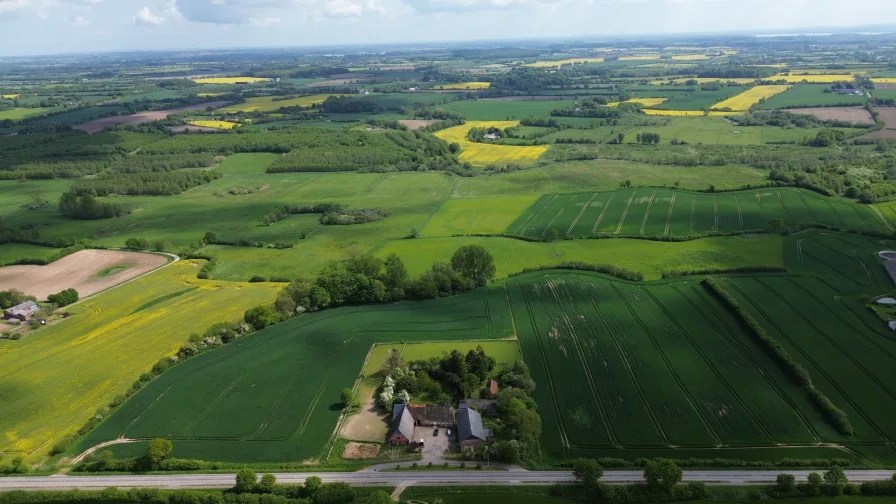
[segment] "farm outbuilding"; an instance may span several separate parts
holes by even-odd
[[[388,439],[390,444],[399,445],[407,445],[413,442],[413,429],[418,426],[431,427],[451,427],[455,425],[455,410],[447,406],[434,406],[416,405],[394,404],[392,416],[393,420]]]
[[[8,320],[16,319],[23,322],[28,320],[35,314],[41,310],[40,306],[35,301],[25,301],[25,302],[4,310],[4,318]]]
[[[412,443],[413,433],[415,425],[415,421],[408,408],[403,404],[396,404],[393,408],[393,421],[388,440],[389,444],[406,446]]]
[[[462,408],[457,410],[456,416],[458,441],[462,450],[476,447],[489,440],[493,435],[492,430],[484,428],[481,416],[477,411],[469,408]]]

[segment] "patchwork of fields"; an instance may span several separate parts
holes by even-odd
[[[296,318],[197,357],[166,372],[136,395],[84,440],[78,450],[122,435],[139,438],[165,436],[174,440],[174,456],[212,460],[244,461],[298,461],[320,457],[334,430],[340,412],[339,395],[343,388],[352,386],[373,343],[393,341],[496,339],[512,335],[510,317],[503,289],[481,289],[457,298],[428,302],[341,309]]]
[[[281,108],[298,106],[303,107],[309,107],[315,104],[323,103],[331,94],[318,94],[285,99],[273,100],[278,97],[267,96],[248,98],[242,103],[231,105],[217,110],[216,112],[223,113],[254,112],[270,112]]]
[[[737,447],[801,446],[800,456],[811,456],[817,442],[852,442],[867,446],[869,453],[885,449],[896,429],[886,413],[896,407],[895,383],[896,341],[884,324],[854,299],[842,294],[875,288],[893,288],[873,253],[886,244],[850,235],[813,232],[792,236],[785,247],[793,271],[802,274],[728,278],[722,281],[773,336],[809,370],[815,384],[847,413],[856,430],[855,438],[846,438],[833,430],[802,389],[795,384],[742,327],[697,281],[682,281],[641,285],[605,279],[599,275],[556,271],[518,277],[508,282],[508,293],[525,359],[539,384],[536,396],[545,425],[545,449],[551,457],[613,456],[614,450],[677,447],[669,456],[692,456],[697,448],[711,449],[719,457],[737,458]],[[850,458],[848,451],[835,456]]]
[[[673,236],[715,232],[728,232],[767,229],[772,219],[781,219],[783,227],[816,223],[839,228],[885,231],[886,227],[870,208],[855,203],[830,199],[807,191],[789,188],[775,188],[714,194],[708,193],[695,193],[670,189],[638,188],[591,193],[544,195],[507,228],[508,233],[539,238],[550,238],[567,236],[586,237],[599,234]]]
[[[450,143],[458,143],[462,149],[459,159],[477,166],[485,166],[491,164],[508,163],[527,164],[539,158],[548,150],[548,146],[532,146],[522,147],[471,142],[466,135],[471,128],[482,128],[495,127],[503,129],[517,125],[517,121],[468,121],[466,124],[445,129],[437,132],[436,136]]]
[[[75,315],[43,329],[35,336],[16,341],[0,339],[0,426],[0,454],[45,454],[54,443],[81,427],[97,410],[109,404],[115,396],[124,393],[133,382],[159,359],[172,354],[185,342],[191,333],[203,331],[216,322],[237,320],[248,308],[274,299],[279,289],[277,285],[202,281],[195,278],[199,266],[190,261],[182,261],[68,308]]]

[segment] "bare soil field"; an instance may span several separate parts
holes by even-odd
[[[107,117],[87,122],[73,127],[91,133],[97,132],[107,127],[119,124],[133,125],[137,125],[153,121],[166,119],[168,115],[181,112],[200,110],[204,110],[208,107],[219,108],[228,104],[230,102],[222,101],[215,101],[191,106],[159,111],[152,111],[129,115]]]
[[[16,289],[45,301],[49,294],[56,293],[68,288],[75,288],[83,298],[114,286],[166,264],[168,259],[158,255],[135,252],[104,250],[82,250],[45,266],[23,265],[9,266],[0,268],[0,288],[5,289]]]
[[[360,413],[348,417],[344,423],[339,436],[345,439],[364,441],[368,441],[380,443],[385,440],[388,430],[388,415],[380,411],[372,404],[364,404]]]
[[[879,113],[879,117],[885,124],[887,129],[896,129],[896,107],[877,107],[875,110]]]
[[[399,120],[398,122],[406,126],[411,130],[420,129],[435,123],[439,121],[433,120]]]
[[[887,90],[896,89],[896,83],[875,83],[875,89]]]
[[[177,126],[173,126],[167,127],[168,130],[175,133],[194,132],[221,132],[222,130],[214,128],[205,127],[192,125],[179,125]]]
[[[870,113],[863,107],[815,107],[811,108],[800,108],[786,109],[787,112],[795,114],[811,115],[822,120],[837,120],[850,122],[854,124],[873,124],[874,120]]]
[[[884,129],[876,131],[857,137],[856,136],[856,140],[862,141],[863,140],[869,140],[892,139],[896,139],[896,130],[892,129]]]
[[[342,458],[347,459],[371,459],[377,457],[380,451],[380,445],[363,443],[350,442],[346,446],[343,453]]]

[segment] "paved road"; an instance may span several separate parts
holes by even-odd
[[[465,471],[348,472],[340,473],[275,473],[279,483],[302,483],[308,476],[318,476],[325,482],[345,482],[358,486],[470,486],[523,484],[528,485],[546,485],[575,482],[570,472],[558,471],[480,471],[470,469]],[[145,487],[174,489],[179,488],[224,488],[232,486],[235,480],[235,474],[178,474],[168,475],[61,476],[21,477],[0,477],[0,491],[25,490],[100,489],[113,486],[120,488]],[[755,485],[772,483],[781,471],[765,471],[737,470],[733,471],[684,471],[684,481],[702,481],[712,485]],[[889,479],[894,471],[880,470],[845,471],[850,481],[855,482]],[[602,481],[612,483],[628,483],[642,481],[642,471],[606,471]],[[785,471],[804,481],[811,471]]]

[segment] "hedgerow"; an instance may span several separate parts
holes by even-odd
[[[832,425],[843,435],[854,435],[854,430],[844,411],[836,407],[831,400],[815,387],[807,370],[793,358],[779,342],[770,336],[760,325],[740,304],[737,300],[721,287],[719,283],[713,278],[705,278],[702,283],[714,296],[720,300],[734,313],[753,336],[757,338],[769,354],[777,360],[794,382],[804,388],[815,405],[825,416]]]

